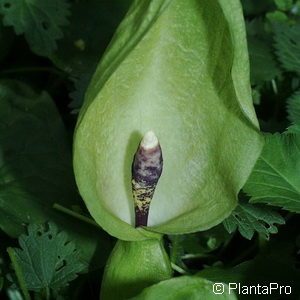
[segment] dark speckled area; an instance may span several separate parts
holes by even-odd
[[[143,226],[147,226],[148,217],[150,205],[150,202],[152,198],[158,181],[161,175],[163,166],[163,160],[161,148],[159,144],[155,148],[147,150],[140,146],[139,147],[134,157],[134,160],[132,166],[132,188],[135,205],[136,227]]]

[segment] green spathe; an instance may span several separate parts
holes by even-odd
[[[112,235],[124,240],[141,240],[149,237],[152,231],[171,234],[178,234],[205,230],[223,221],[236,205],[237,194],[245,182],[261,150],[263,143],[252,103],[249,79],[249,70],[243,17],[239,1],[209,0],[204,1],[192,0],[153,0],[135,1],[119,28],[97,69],[87,92],[85,102],[79,117],[75,135],[74,150],[74,166],[77,183],[81,194],[96,222]],[[131,189],[131,166],[134,154],[143,135],[152,129],[159,139],[164,159],[164,168],[151,203],[147,229],[134,229],[134,208]]]

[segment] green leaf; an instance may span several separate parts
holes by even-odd
[[[255,203],[260,202],[266,203],[271,205],[280,206],[287,210],[294,212],[300,212],[300,178],[299,174],[300,170],[300,134],[276,134],[272,135],[266,135],[266,143],[262,153],[255,166],[243,190],[251,197],[250,201]]]
[[[14,40],[14,36],[15,38],[13,31],[9,28],[3,26],[2,22],[2,18],[0,15],[0,61],[2,61],[4,57],[8,54]]]
[[[69,73],[74,84],[75,90],[70,93],[72,100],[69,107],[73,109],[72,113],[77,113],[83,102],[85,93],[92,76],[95,70],[96,66],[121,18],[125,13],[131,0],[113,1],[81,0],[72,4],[71,10],[70,25],[63,28],[64,38],[58,41],[58,45],[57,49],[50,58],[57,67]],[[95,35],[95,29],[97,32]]]
[[[57,47],[56,40],[63,37],[63,33],[61,29],[61,26],[69,24],[67,18],[70,14],[68,1],[64,0],[37,0],[0,0],[0,12],[3,16],[3,23],[7,26],[13,26],[17,35],[24,34],[26,39],[33,51],[40,55],[47,56],[51,55]]]
[[[220,246],[228,241],[231,237],[222,225],[213,227],[209,230],[190,234],[182,235],[169,235],[168,237],[170,240],[170,259],[174,267],[174,264],[180,268],[173,268],[180,273],[187,274],[189,271],[186,263],[188,260],[200,258],[211,257],[213,256],[213,251],[217,250]]]
[[[96,248],[102,249],[97,253],[101,254],[94,267],[104,262],[110,248],[110,243],[106,236],[97,228],[53,209],[53,204],[57,203],[68,208],[82,203],[78,196],[73,175],[70,146],[68,137],[62,121],[52,100],[46,92],[36,93],[25,84],[15,81],[0,81],[0,205],[0,228],[9,235],[15,237],[20,235],[24,230],[24,225],[31,223],[42,223],[50,220],[56,223],[59,228],[67,231],[71,239],[75,241],[81,252],[82,259],[88,264],[96,254]]]
[[[262,285],[268,285],[271,283],[278,283],[279,286],[291,286],[292,290],[292,295],[291,299],[298,299],[300,294],[300,287],[298,283],[300,279],[300,271],[295,264],[296,260],[295,249],[295,238],[299,231],[299,218],[296,222],[292,221],[291,223],[281,227],[278,234],[271,237],[269,241],[264,241],[261,246],[257,255],[252,259],[245,261],[245,257],[243,257],[243,253],[241,253],[241,263],[233,267],[222,268],[218,267],[209,267],[200,271],[197,275],[212,281],[216,282],[235,283],[239,283],[243,286]],[[265,298],[260,294],[251,294],[253,295],[240,294],[238,299],[243,300],[259,300]],[[279,293],[279,288],[268,295],[265,299],[279,300],[283,295]]]
[[[262,88],[263,84],[281,75],[281,70],[274,54],[274,50],[272,46],[273,40],[272,32],[269,31],[264,19],[260,17],[257,17],[250,20],[252,21],[246,21],[247,36],[248,46],[250,61],[250,69],[251,81],[252,85],[256,85],[256,89],[258,88]]]
[[[292,122],[296,124],[300,125],[300,90],[298,91],[296,91],[292,96],[288,98],[287,103],[287,107],[288,119]]]
[[[248,41],[250,59],[251,81],[252,84],[255,85],[268,81],[270,81],[280,74],[280,70],[274,58],[273,54],[273,50],[270,45],[267,41],[263,41],[255,37],[249,36]]]
[[[293,91],[299,89],[300,87],[300,78],[298,77],[293,77],[291,81],[291,88]]]
[[[82,271],[85,267],[80,261],[80,255],[73,242],[70,242],[68,237],[65,232],[58,232],[58,230],[54,223],[49,223],[49,229],[41,225],[32,224],[28,226],[28,234],[22,234],[19,238],[20,249],[15,248],[15,254],[26,284],[27,289],[37,291],[46,288],[57,289],[68,285],[68,283],[76,278],[78,273]]]
[[[74,85],[75,89],[74,91],[70,93],[70,97],[73,99],[69,105],[70,108],[75,109],[75,110],[80,108],[83,102],[85,93],[89,83],[91,79],[93,74],[91,73],[86,72],[78,78],[73,78]]]
[[[93,72],[113,33],[121,18],[125,13],[131,0],[113,1],[85,0],[74,1],[71,7],[71,13],[69,26],[62,28],[65,37],[57,42],[57,50],[51,55],[51,59],[57,67],[62,69],[70,74],[74,77],[84,76],[85,73],[89,74]]]
[[[155,1],[135,1],[117,30],[91,81],[79,116],[74,139],[74,168],[79,189],[90,212],[97,223],[112,235],[124,240],[145,240],[152,231],[167,234],[179,234],[206,230],[222,222],[236,206],[238,192],[244,184],[262,148],[263,140],[260,134],[252,100],[249,76],[249,65],[244,21],[239,0],[223,0],[202,2],[197,0],[185,1],[178,0],[170,1],[159,0]],[[131,188],[131,170],[132,160],[142,137],[149,130],[155,131],[162,147],[164,167],[151,204],[147,228],[134,228],[134,207]]]
[[[252,19],[245,19],[246,25],[247,34],[247,38],[252,37],[256,37],[260,39],[260,40],[264,40],[265,39],[269,41],[271,38],[270,32],[266,31],[266,29],[265,20],[261,17],[257,17]]]
[[[287,11],[291,9],[293,5],[293,0],[274,0],[275,3],[278,9],[285,11]]]
[[[290,126],[289,126],[285,132],[286,133],[296,134],[300,133],[300,124],[294,124]]]
[[[242,0],[241,2],[243,6],[244,12],[246,15],[250,15],[250,16],[263,14],[264,12],[268,11],[273,8],[274,4],[273,5],[273,0],[263,0],[265,1],[257,0]]]
[[[271,22],[277,22],[283,24],[289,24],[293,22],[289,19],[289,18],[286,13],[282,12],[283,11],[275,10],[277,11],[269,12],[266,14],[266,18]]]
[[[170,241],[169,249],[169,255],[172,268],[176,271],[182,274],[188,274],[188,269],[183,260],[184,252],[183,242],[186,236],[190,236],[188,235],[169,235],[168,237]]]
[[[179,235],[169,236],[172,242],[178,238],[179,242],[178,242],[181,249],[180,251],[182,256],[186,255],[204,255],[210,252],[215,250],[230,237],[223,227],[223,226],[219,225],[214,227],[209,230],[185,235]],[[173,248],[173,242],[172,245]]]
[[[228,218],[223,221],[224,226],[229,233],[235,232],[237,228],[243,237],[250,240],[253,236],[255,232],[262,234],[267,240],[270,234],[277,233],[277,229],[275,224],[284,224],[285,222],[283,217],[278,213],[274,211],[267,207],[256,205],[250,204],[245,201],[241,201],[236,208]]]
[[[226,284],[224,284],[224,294],[215,294],[213,291],[213,285],[214,283],[203,278],[198,277],[194,276],[180,276],[182,277],[173,278],[159,283],[145,289],[144,289],[142,293],[135,297],[129,300],[155,300],[159,299],[166,300],[172,300],[176,299],[181,300],[187,299],[192,300],[236,300],[237,298],[233,292],[229,292],[228,288]]]
[[[256,88],[252,89],[252,91],[253,103],[257,105],[260,105],[261,101],[261,94],[259,86],[258,88]]]
[[[287,71],[300,72],[300,24],[290,26],[283,24],[276,24],[274,27],[274,36],[276,52],[278,58],[282,65]]]

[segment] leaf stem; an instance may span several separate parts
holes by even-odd
[[[186,275],[190,273],[187,272],[182,268],[175,264],[171,262],[171,265],[172,269],[183,275]]]
[[[170,249],[170,259],[171,263],[175,264],[180,251],[180,241],[181,237],[180,235],[176,235],[172,238],[171,242],[172,241]]]
[[[276,94],[277,95],[278,94],[278,90],[276,82],[273,78],[271,81],[272,88],[275,95]]]
[[[14,249],[12,247],[8,247],[7,250],[9,256],[14,269],[16,274],[17,279],[19,283],[20,288],[24,296],[24,299],[27,300],[31,300],[31,298],[27,288],[26,285],[22,271],[17,261]]]
[[[95,221],[90,218],[84,216],[76,212],[61,205],[56,203],[54,203],[53,208],[54,208],[60,211],[78,219],[82,221],[95,226],[99,228],[101,228]]]
[[[200,254],[186,254],[181,256],[182,261],[183,260],[192,259],[207,258],[214,257],[210,254],[202,253],[204,254],[198,253]]]

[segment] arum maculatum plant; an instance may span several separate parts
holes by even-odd
[[[171,276],[170,265],[161,240],[162,234],[181,234],[205,230],[222,222],[231,212],[237,204],[237,194],[244,184],[261,151],[263,144],[252,102],[249,75],[248,57],[243,16],[239,0],[135,0],[115,34],[91,81],[78,119],[74,143],[74,169],[79,190],[93,218],[106,231],[119,239],[107,265],[102,287],[103,299],[122,299],[134,295],[144,287]]]

